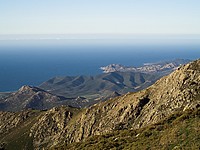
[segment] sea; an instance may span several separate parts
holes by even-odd
[[[184,38],[180,39],[175,38],[165,39],[139,39],[135,38],[131,39],[100,39],[27,39],[0,40],[0,92],[10,91],[14,91],[20,88],[21,86],[26,85],[38,86],[43,82],[53,77],[58,76],[96,75],[102,73],[100,67],[112,64],[121,64],[127,66],[140,66],[145,63],[149,63],[177,59],[189,59],[194,60],[200,58],[200,38]]]

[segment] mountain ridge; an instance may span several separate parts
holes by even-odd
[[[20,96],[22,91],[26,93],[28,86],[23,88],[23,87],[18,91],[11,93],[0,93],[0,110],[8,110],[12,111],[12,107],[14,107],[13,111],[18,111],[21,109],[29,108],[38,109],[47,109],[51,108],[55,106],[65,105],[69,105],[75,107],[81,108],[90,106],[101,101],[104,101],[110,98],[114,98],[115,96],[122,95],[128,92],[136,92],[146,88],[162,77],[168,74],[178,66],[190,60],[176,59],[178,60],[150,64],[146,64],[147,68],[155,68],[155,64],[158,67],[164,66],[172,64],[172,68],[168,68],[168,70],[148,73],[136,72],[118,71],[106,73],[101,74],[93,76],[72,76],[56,77],[52,78],[47,81],[42,83],[39,87],[33,87],[31,92],[33,97],[32,98],[30,93],[28,98],[25,93],[24,96]],[[57,97],[57,102],[52,102],[55,103],[51,105],[50,102],[45,102],[44,97],[43,100],[37,100],[43,97],[48,94],[51,97]],[[27,106],[21,106],[20,102],[23,103],[26,101],[31,105]],[[12,104],[16,98],[16,103],[18,102],[19,107],[12,105]],[[37,103],[40,103],[40,106],[37,106]],[[17,96],[22,97],[21,100]],[[33,102],[28,102],[28,99]],[[48,96],[45,98],[49,99]],[[40,91],[37,95],[36,93]],[[12,103],[7,103],[10,101]],[[28,87],[31,88],[31,86]]]
[[[72,77],[68,76],[64,77],[55,77],[41,84],[39,87],[51,93],[66,97],[84,97],[92,103],[97,99],[101,97],[103,97],[100,99],[105,100],[110,94],[111,96],[113,92],[116,92],[120,94],[124,94],[128,92],[135,92],[145,88],[153,84],[156,80],[160,79],[163,75],[159,74],[158,75],[141,73],[129,72],[113,72],[111,73],[105,73],[94,76],[78,76]]]
[[[35,121],[28,129],[27,132],[28,138],[32,139],[32,144],[35,149],[52,148],[61,144],[69,145],[70,143],[79,142],[83,142],[87,139],[94,136],[110,134],[117,130],[135,130],[145,128],[154,124],[161,122],[163,119],[168,118],[172,115],[178,113],[183,113],[187,111],[194,111],[200,108],[200,60],[197,60],[181,67],[169,75],[162,78],[148,88],[138,92],[130,93],[93,105],[88,108],[80,109],[62,106],[62,107],[55,108],[45,111],[39,112]],[[10,129],[9,119],[5,119],[11,116],[5,112],[0,112],[3,114],[1,118],[4,122],[0,121],[0,126],[5,125],[8,127],[0,129],[2,134],[6,129]],[[12,118],[12,120],[15,125],[18,121]],[[12,113],[13,117],[18,116],[16,113]],[[23,131],[19,130],[19,135]],[[0,140],[1,143],[6,141]]]
[[[75,142],[80,141],[92,135],[97,135],[110,132],[115,129],[121,127],[122,129],[127,128],[135,128],[135,129],[147,126],[148,125],[153,124],[178,111],[184,111],[188,109],[193,109],[199,106],[200,100],[198,97],[200,94],[200,87],[199,83],[200,79],[200,62],[199,60],[182,67],[168,76],[163,78],[158,81],[153,85],[147,89],[136,93],[129,93],[117,98],[100,103],[90,107],[83,112],[80,117],[76,118],[76,122],[67,130],[65,130],[67,135],[73,135],[75,132],[74,138],[65,138],[67,143],[71,141]],[[80,126],[79,129],[73,128],[73,126]],[[158,91],[163,93],[162,98]],[[184,87],[186,82],[187,82],[188,87]],[[192,66],[196,66],[194,70]],[[168,85],[172,85],[168,88],[167,87]],[[193,85],[194,80],[196,84]],[[173,89],[173,83],[175,87]],[[161,85],[163,90],[161,90]],[[183,99],[178,98],[182,97]],[[173,101],[170,100],[173,98]]]
[[[73,99],[66,98],[62,96],[58,96],[50,93],[37,87],[25,85],[26,86],[23,86],[17,91],[8,95],[9,96],[0,99],[0,110],[9,111],[20,111],[28,109],[35,109],[42,110],[49,109],[55,106],[68,105],[72,104],[69,102]]]

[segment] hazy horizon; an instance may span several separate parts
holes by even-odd
[[[0,54],[0,91],[10,90],[16,89],[25,84],[30,84],[37,85],[53,76],[66,75],[75,75],[86,74],[88,75],[100,73],[99,67],[115,63],[119,63],[123,65],[140,65],[143,63],[180,58],[189,59],[198,59],[200,55],[200,0],[170,0],[166,1],[154,0],[144,0],[140,1],[136,0],[103,0],[99,1],[89,0],[56,0],[19,0],[17,1],[0,1]]]
[[[103,0],[99,1],[87,0],[76,0],[72,1],[66,0],[45,0],[41,1],[37,0],[20,0],[18,1],[1,1],[0,10],[0,18],[1,22],[0,27],[0,35],[5,34],[75,34],[150,34],[200,34],[200,8],[200,1],[196,0],[170,0],[166,1],[152,0],[151,1],[147,0],[140,1],[134,0],[127,0],[123,1],[119,0]]]

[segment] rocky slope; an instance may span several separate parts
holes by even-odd
[[[110,133],[102,135],[98,135],[90,137],[83,141],[69,144],[60,144],[53,148],[53,150],[92,150],[96,149],[103,150],[113,149],[136,150],[142,150],[146,149],[157,150],[185,149],[191,150],[198,150],[200,147],[200,109],[192,110],[174,114],[157,123],[153,125],[150,125],[144,128],[136,129],[138,130],[132,129],[116,130]]]
[[[1,98],[0,101],[0,110],[7,111],[19,111],[31,108],[31,109],[35,109],[42,110],[51,108],[55,106],[66,105],[70,105],[70,101],[73,99],[68,99],[64,97],[58,96],[45,91],[39,88],[35,87],[27,86],[23,86],[16,92],[10,94],[6,97]]]
[[[148,127],[148,126],[159,122],[175,113],[196,110],[200,108],[200,60],[197,60],[178,69],[168,76],[164,77],[148,88],[142,91],[135,93],[129,93],[92,106],[86,109],[80,109],[80,110],[68,107],[54,108],[50,110],[39,113],[33,124],[29,127],[28,134],[34,148],[38,149],[44,147],[53,147],[64,142],[66,146],[70,143],[83,141],[89,137],[96,135],[100,135],[110,133],[116,130],[120,130],[129,129],[133,130]],[[4,124],[9,124],[2,114]],[[5,140],[1,140],[2,143]],[[15,129],[10,129],[11,131]]]
[[[0,148],[4,149],[10,149],[10,150],[14,149],[18,150],[25,149],[39,149],[39,144],[40,146],[41,147],[45,147],[48,145],[45,143],[49,143],[50,139],[58,137],[61,131],[63,130],[59,130],[66,126],[66,125],[73,115],[74,113],[78,111],[78,109],[73,108],[65,106],[65,107],[54,108],[48,111],[44,111],[28,110],[21,112],[16,113],[12,112],[4,112],[0,111]],[[36,130],[40,131],[40,135],[41,136],[37,137],[33,134],[34,130],[33,130],[35,126],[39,124],[40,123],[42,123],[38,129]],[[60,141],[60,138],[64,138],[64,136],[59,138]],[[41,121],[45,119],[45,122]],[[54,124],[57,123],[59,124]],[[43,136],[45,135],[46,137]]]

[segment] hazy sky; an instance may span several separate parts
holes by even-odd
[[[200,34],[200,0],[0,0],[0,34],[80,34],[103,33],[112,33],[116,34],[123,33],[144,34],[148,33],[177,34]]]

